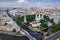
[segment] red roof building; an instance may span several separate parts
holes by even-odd
[[[37,22],[31,22],[30,24],[34,27],[40,26],[41,23]]]

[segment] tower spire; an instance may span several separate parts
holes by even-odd
[[[27,21],[26,20],[26,16],[24,16],[24,20],[25,24]]]

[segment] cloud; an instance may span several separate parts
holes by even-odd
[[[28,3],[28,1],[25,1],[25,3]]]
[[[25,2],[25,0],[18,0],[19,3]]]
[[[37,0],[39,1],[35,0],[36,1],[28,0],[17,0],[13,1],[12,2],[10,1],[0,1],[0,7],[31,7],[40,6],[51,7],[60,6],[60,1],[52,2],[54,1],[50,2],[52,1],[47,2],[45,1],[41,1]]]

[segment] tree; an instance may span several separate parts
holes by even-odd
[[[28,22],[31,22],[35,20],[35,15],[26,15],[26,18]]]
[[[24,16],[20,16],[22,17],[18,17],[17,20],[17,21],[22,22],[24,21]]]
[[[43,31],[47,29],[48,27],[49,26],[45,23],[42,23],[39,27],[40,30]]]
[[[43,19],[39,21],[41,22],[39,23],[42,23],[47,22]]]
[[[3,24],[5,25],[9,24],[7,23]]]
[[[52,19],[50,19],[50,21],[53,25],[54,24],[54,20]]]
[[[46,21],[49,21],[50,20],[49,16],[43,15],[45,16],[43,16]]]
[[[48,26],[46,23],[42,23],[41,26],[47,28]]]
[[[28,26],[30,25],[28,21],[27,23],[23,23]]]
[[[56,24],[52,27],[53,31],[52,29],[53,32],[60,31],[60,23]]]
[[[13,29],[12,32],[16,32],[16,29]]]

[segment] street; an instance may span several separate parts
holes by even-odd
[[[60,32],[57,33],[46,39],[47,40],[57,40],[58,37],[60,37]]]

